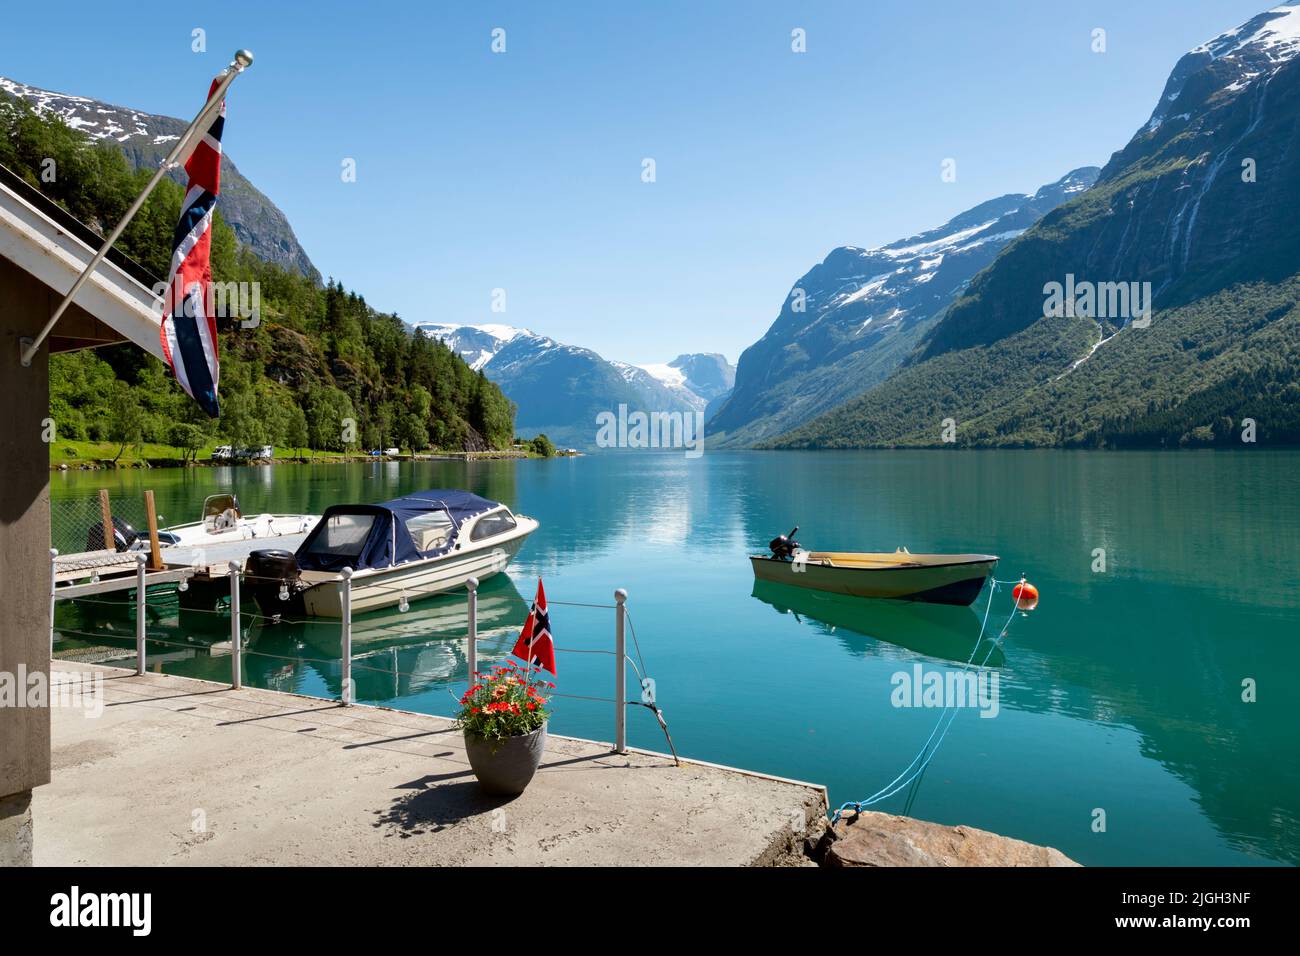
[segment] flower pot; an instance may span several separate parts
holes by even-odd
[[[546,743],[547,726],[544,722],[538,729],[528,734],[494,740],[466,731],[464,737],[467,756],[474,773],[485,792],[496,795],[517,795],[523,792],[533,777],[541,761]]]

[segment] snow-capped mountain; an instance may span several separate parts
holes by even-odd
[[[1086,194],[1053,210],[971,281],[900,370],[863,394],[780,438],[776,444],[793,447],[889,446],[938,443],[936,408],[963,425],[956,440],[969,445],[1240,445],[1243,418],[1259,424],[1261,444],[1300,443],[1300,352],[1293,343],[1300,341],[1300,190],[1294,172],[1300,164],[1300,3],[1270,9],[1190,50],[1176,62],[1149,121],[1111,158]],[[1091,288],[1149,287],[1144,326],[1119,299],[1078,314],[1045,315],[1044,288],[1069,276]]]
[[[1204,44],[1198,45],[1181,58],[1170,75],[1163,93],[1145,129],[1154,132],[1169,118],[1187,119],[1191,115],[1184,109],[1207,88],[1229,94],[1239,92],[1259,78],[1269,79],[1287,62],[1300,53],[1300,5],[1290,3],[1263,12],[1236,29],[1227,31]],[[1228,84],[1216,84],[1217,77],[1223,75],[1222,71],[1205,72],[1207,67],[1221,60],[1228,71],[1236,74]],[[1184,91],[1192,94],[1183,101]],[[1188,90],[1189,81],[1194,87]]]
[[[619,361],[614,363],[630,383],[652,395],[662,390],[688,404],[696,411],[704,411],[712,401],[729,392],[735,381],[735,369],[722,355],[715,353],[692,353],[680,355],[667,364],[630,365]]]
[[[424,322],[413,325],[425,334],[441,340],[475,369],[483,371],[518,407],[516,426],[519,434],[545,433],[559,444],[589,448],[596,435],[596,416],[602,411],[616,411],[620,403],[643,411],[703,412],[709,400],[719,394],[717,385],[735,374],[722,356],[684,355],[665,366],[640,366],[605,359],[590,349],[561,343],[527,329],[495,324],[474,326]]]
[[[870,250],[851,246],[837,248],[794,285],[768,333],[740,357],[733,392],[709,421],[709,432],[724,444],[747,444],[785,431],[857,395],[890,374],[976,274],[992,262],[1001,250],[1050,210],[1091,186],[1100,170],[1090,167],[1077,169],[1032,195],[1011,194],[982,203],[935,229]]]
[[[535,348],[541,350],[558,345],[554,341],[537,335],[526,329],[519,329],[506,325],[460,326],[429,322],[413,323],[414,328],[433,338],[439,339],[460,356],[476,371],[483,369],[501,350],[505,345],[517,338],[523,337],[534,343]]]
[[[83,133],[92,140],[110,142],[119,147],[134,167],[155,170],[187,126],[188,121],[109,104],[86,97],[54,92],[0,77],[0,93],[28,103],[39,113],[60,115],[68,126]],[[284,213],[241,174],[227,155],[222,155],[222,190],[217,209],[234,231],[238,240],[260,258],[319,280],[319,274],[298,241]],[[185,185],[184,169],[175,169],[168,176]]]
[[[1184,54],[1174,67],[1149,122],[1104,166],[1086,207],[1065,206],[1043,222],[1053,228],[1013,248],[972,287],[972,295],[949,311],[926,343],[925,357],[998,340],[1030,326],[1042,312],[1023,310],[1041,298],[1042,274],[1059,280],[1068,273],[1102,280],[1150,282],[1157,310],[1166,296],[1182,302],[1224,287],[1228,281],[1275,280],[1291,267],[1300,239],[1294,171],[1300,150],[1294,131],[1300,112],[1300,5],[1288,4],[1266,11]]]

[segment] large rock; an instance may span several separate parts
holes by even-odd
[[[822,861],[824,865],[834,867],[873,866],[921,866],[944,867],[975,866],[1014,866],[1047,867],[1079,865],[1054,848],[1040,846],[965,826],[954,827],[876,812],[864,812],[844,817],[829,831]]]

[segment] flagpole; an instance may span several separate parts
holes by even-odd
[[[528,646],[528,658],[526,662],[525,675],[525,690],[527,689],[534,653],[534,644],[536,636],[535,623],[534,626],[534,631],[530,636]],[[530,616],[536,622],[537,600],[537,596],[535,592],[535,597],[530,609]]]
[[[534,633],[530,636],[530,640],[528,650],[529,654],[525,672],[525,689],[527,688],[531,675],[532,662],[535,657],[536,628],[534,628]],[[538,600],[542,585],[540,576],[539,578],[538,585],[538,590],[535,594],[532,610],[535,622],[538,608]],[[554,643],[553,636],[552,643]]]
[[[56,324],[90,276],[165,174],[189,148],[197,138],[196,133],[200,130],[206,132],[220,108],[226,92],[235,78],[253,62],[253,54],[244,48],[235,52],[233,59],[212,95],[155,172],[149,182],[96,252],[35,339],[25,341],[20,356],[20,364],[26,368]]]

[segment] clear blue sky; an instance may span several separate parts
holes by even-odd
[[[837,244],[876,245],[926,229],[985,199],[1008,192],[1029,192],[1080,165],[1102,165],[1147,118],[1180,54],[1271,5],[1255,0],[820,2],[697,3],[322,3],[8,3],[0,43],[0,73],[30,84],[186,118],[200,105],[208,77],[241,45],[258,57],[229,98],[225,145],[243,172],[284,210],[319,269],[410,321],[508,322],[635,363],[666,361],[682,351],[721,351],[733,360],[769,326],[792,283]],[[359,181],[345,185],[339,174],[344,157],[356,158]],[[208,53],[190,52],[192,28],[207,29]],[[507,53],[490,52],[492,28],[506,29]],[[505,315],[490,312],[492,289],[507,289]],[[806,30],[807,53],[791,53],[791,30]],[[1107,53],[1091,52],[1091,31],[1107,30]],[[957,182],[941,182],[940,163],[956,158]],[[640,181],[645,156],[657,163],[657,183]]]

